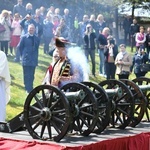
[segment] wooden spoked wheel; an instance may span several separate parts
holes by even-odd
[[[68,98],[69,103],[71,108],[71,113],[73,117],[73,121],[70,130],[71,132],[76,131],[80,133],[81,135],[88,136],[94,129],[98,119],[98,107],[96,99],[94,95],[91,90],[84,85],[80,83],[71,83],[67,84],[61,88],[62,92],[66,93],[79,92],[83,93],[78,96],[71,96],[71,98]]]
[[[105,80],[98,84],[103,87],[108,95],[111,102],[111,119],[110,123],[111,123],[113,127],[118,127],[122,129],[123,129],[127,126],[128,126],[131,121],[134,114],[134,104],[133,95],[129,88],[122,82],[117,80],[109,79],[111,80]]]
[[[145,97],[146,101],[146,106],[143,120],[145,120],[149,122],[150,122],[150,88],[147,87],[150,87],[150,78],[142,77],[138,78],[137,78],[132,81],[134,82],[140,87],[144,87],[146,88],[141,88],[141,90],[143,93]]]
[[[108,96],[103,88],[97,84],[90,82],[81,82],[85,85],[90,89],[95,96],[98,104],[98,108],[99,114],[97,123],[95,127],[94,132],[99,134],[100,133],[108,126],[110,121],[111,107],[111,103],[108,97]]]
[[[70,107],[68,101],[62,91],[61,91],[57,88],[53,86],[47,85],[40,85],[32,90],[27,97],[24,106],[24,118],[26,127],[31,136],[36,139],[40,139],[45,140],[50,139],[58,142],[59,141],[65,136],[69,128],[72,118],[71,120]]]
[[[130,126],[134,127],[139,124],[143,117],[145,111],[146,105],[146,101],[145,97],[143,93],[137,84],[136,84],[132,81],[125,79],[120,80],[123,82],[124,82],[131,91],[134,97],[135,106],[134,111],[134,115],[132,121],[131,120]]]

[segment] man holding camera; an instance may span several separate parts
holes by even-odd
[[[105,64],[106,78],[109,79],[115,79],[115,77],[116,65],[114,64],[116,57],[118,53],[118,47],[115,42],[115,40],[112,36],[108,36],[107,39],[107,43],[108,43],[105,49],[104,50],[104,54],[105,58],[104,61],[105,59]]]
[[[88,61],[89,54],[91,59],[92,65],[92,75],[95,76],[95,49],[96,39],[96,35],[94,31],[93,33],[93,29],[91,25],[89,23],[86,27],[86,30],[84,34],[84,46],[85,54],[87,58]]]
[[[20,24],[22,28],[22,35],[26,34],[27,32],[28,34],[28,27],[30,24],[34,24],[35,28],[36,27],[36,23],[32,17],[32,15],[31,14],[27,14],[21,21]]]

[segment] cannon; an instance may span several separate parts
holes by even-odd
[[[132,81],[135,82],[140,89],[141,89],[143,93],[145,98],[145,103],[146,101],[145,105],[146,105],[144,113],[146,117],[146,121],[149,121],[150,123],[150,79],[145,77],[139,77],[141,78],[137,78]]]
[[[134,113],[134,107],[135,103],[134,102],[134,98],[132,93],[126,85],[122,82],[118,80],[106,80],[99,83],[99,85],[103,87],[107,93],[108,90],[108,94],[109,98],[111,101],[111,107],[110,124],[114,127],[118,127],[122,129],[123,129],[127,126],[128,126],[131,121],[132,117]],[[118,89],[118,91],[114,93],[113,91],[117,91],[115,90]]]
[[[91,90],[84,85],[79,83],[72,83],[66,85],[63,89],[59,89],[53,86],[49,85],[42,85],[38,86],[31,91],[27,97],[24,106],[24,111],[20,114],[8,122],[0,125],[0,130],[3,132],[15,132],[21,128],[25,127],[34,139],[40,139],[44,140],[51,139],[58,142],[65,136],[68,131],[73,129],[79,131],[83,135],[87,136],[92,132],[98,119],[98,107],[96,99]],[[69,90],[68,87],[72,87]]]
[[[19,130],[27,130],[31,136],[35,139],[48,140],[53,140],[58,142],[67,134],[78,133],[84,136],[88,136],[92,132],[100,134],[104,130],[110,125],[114,127],[118,127],[122,129],[129,125],[135,127],[142,119],[145,112],[148,122],[149,120],[150,103],[149,98],[149,83],[150,79],[144,78],[138,78],[131,81],[125,79],[123,80],[106,80],[99,83],[86,82],[78,83],[70,83],[65,85],[60,89],[50,85],[41,85],[36,87],[30,92],[25,101],[24,108],[23,112],[22,112],[11,120],[5,123],[0,123],[0,131],[10,133],[15,132]]]

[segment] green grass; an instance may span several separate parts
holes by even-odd
[[[10,56],[8,58],[10,71],[11,77],[12,80],[10,90],[11,88],[11,98],[7,106],[7,117],[6,119],[7,121],[11,119],[17,115],[21,112],[22,112],[25,101],[27,96],[24,89],[23,78],[23,76],[22,65],[13,61],[14,57]],[[39,63],[37,68],[36,69],[34,83],[34,87],[41,85],[42,81],[43,77],[44,78],[46,70],[50,63],[52,59],[52,57],[48,55],[43,54],[43,49],[44,48],[40,47],[39,54]],[[105,78],[103,78],[98,75],[99,65],[99,60],[98,53],[96,53],[96,76],[95,78],[90,76],[90,81],[94,82],[99,83],[103,80],[105,80]],[[135,76],[132,72],[129,79],[131,80],[135,78]],[[145,76],[149,76],[149,72],[148,74]],[[128,47],[128,51],[130,51],[130,50]],[[91,67],[91,63],[90,61],[90,65]],[[117,75],[116,78],[117,80]]]

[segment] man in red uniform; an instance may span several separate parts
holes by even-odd
[[[52,73],[50,81],[50,84],[59,87],[61,87],[66,84],[72,82],[79,82],[83,81],[83,72],[79,63],[75,63],[70,59],[68,58],[67,54],[70,43],[68,41],[61,37],[57,38],[56,38],[55,42],[58,54],[60,59],[57,61],[53,67]],[[74,57],[76,57],[75,55]]]

